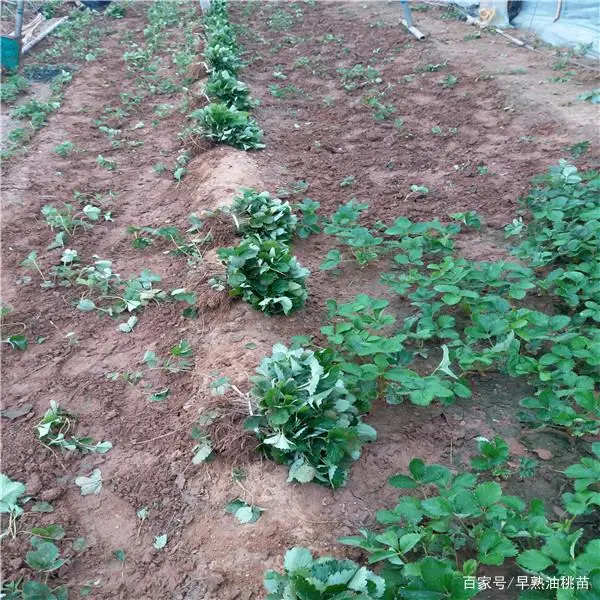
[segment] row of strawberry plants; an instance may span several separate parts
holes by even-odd
[[[190,133],[198,133],[203,137],[214,142],[227,144],[245,150],[259,149],[265,147],[262,141],[263,132],[248,112],[256,103],[250,96],[248,86],[238,79],[238,72],[244,65],[241,59],[234,28],[229,22],[227,0],[213,0],[204,19],[206,41],[204,53],[205,64],[208,72],[208,81],[205,87],[205,94],[212,102],[206,107],[194,111],[188,116],[194,123]]]
[[[393,260],[402,269],[381,275],[383,280],[411,303],[415,313],[398,326],[393,315],[386,311],[390,302],[363,294],[344,304],[328,300],[328,324],[321,329],[328,346],[293,348],[278,345],[261,367],[263,374],[269,369],[278,375],[255,393],[260,411],[245,424],[257,433],[263,450],[276,461],[290,465],[290,478],[300,481],[318,481],[337,487],[344,484],[350,462],[359,457],[361,444],[376,437],[372,429],[361,435],[360,415],[368,412],[371,402],[382,397],[392,405],[407,400],[422,407],[437,401],[447,404],[471,396],[471,379],[493,370],[514,377],[524,377],[537,391],[520,402],[526,410],[519,416],[532,425],[552,424],[578,436],[597,433],[600,429],[600,411],[597,393],[600,331],[593,324],[593,293],[581,299],[586,309],[574,314],[550,314],[523,306],[528,294],[539,289],[535,268],[516,263],[472,261],[455,257],[453,236],[461,230],[458,224],[445,226],[438,222],[415,223],[400,217],[391,227],[381,226],[387,250],[398,251]],[[220,252],[227,261],[233,295],[256,294],[257,284],[252,272],[238,273],[244,255],[230,248]],[[341,207],[325,226],[325,232],[355,230],[358,216],[366,206],[350,203]],[[290,384],[290,380],[303,381],[303,368],[307,377],[314,373],[335,374],[333,387],[354,400],[338,403],[314,377],[311,384]],[[331,428],[323,427],[322,436],[315,435],[314,407],[318,414],[332,410]],[[423,356],[440,356],[437,367],[408,368]],[[340,419],[355,431],[347,430],[334,442],[328,431],[335,430]],[[301,357],[307,357],[319,367],[302,367]],[[263,211],[269,199],[253,196]],[[272,237],[292,235],[284,227],[281,234],[271,233]],[[353,411],[355,419],[347,420],[346,409]],[[267,308],[269,300],[252,298]],[[439,256],[439,262],[427,262],[430,256]],[[537,228],[535,215],[530,228]],[[592,209],[585,204],[582,209],[589,213]],[[580,193],[579,188],[562,192]],[[568,185],[585,185],[571,180]]]
[[[469,396],[470,378],[497,370],[512,377],[525,377],[537,389],[532,397],[524,399],[522,418],[568,429],[574,436],[600,432],[600,408],[595,390],[600,354],[600,264],[597,254],[600,209],[597,200],[600,177],[593,171],[578,175],[575,168],[563,162],[540,180],[525,200],[526,208],[533,210],[530,225],[521,227],[527,238],[515,250],[522,262],[475,261],[455,256],[454,236],[461,230],[458,224],[443,225],[437,221],[416,224],[401,216],[390,227],[378,222],[373,231],[359,225],[360,215],[368,206],[351,202],[339,208],[324,228],[350,247],[357,261],[362,264],[392,254],[392,267],[380,279],[410,303],[413,313],[392,336],[375,335],[375,330],[394,325],[393,317],[384,313],[387,301],[363,296],[341,307],[334,300],[328,302],[333,323],[322,330],[348,363],[344,369],[364,386],[369,379],[373,394],[383,393],[391,404],[401,402],[406,395],[414,404],[426,405],[435,399],[445,402]],[[425,377],[407,367],[417,355],[441,353],[439,366]],[[534,294],[557,306],[547,313],[525,305]],[[337,250],[330,252],[321,268],[336,268],[340,263]],[[553,253],[544,244],[559,249]]]
[[[507,495],[497,481],[479,481],[479,475],[470,471],[452,472],[446,467],[413,459],[406,474],[397,474],[388,481],[393,487],[411,491],[411,495],[401,495],[395,508],[377,510],[376,517],[381,527],[376,531],[361,528],[360,535],[341,538],[341,543],[363,549],[369,565],[377,565],[378,574],[352,561],[325,557],[315,560],[306,548],[292,548],[285,556],[283,573],[267,570],[264,581],[268,600],[326,600],[335,598],[370,600],[438,599],[466,600],[488,590],[503,589],[520,590],[519,600],[596,600],[600,587],[600,540],[582,526],[600,503],[600,493],[596,491],[600,475],[600,442],[592,445],[592,455],[562,471],[572,482],[573,490],[562,494],[561,520],[551,520],[542,500],[534,499],[528,503],[518,496]],[[481,575],[483,566],[499,567],[507,565],[512,570],[509,582],[504,576],[494,576],[494,588],[491,576]]]
[[[375,432],[359,420],[375,399],[383,397],[390,405],[408,401],[424,407],[436,400],[446,404],[471,396],[471,379],[494,369],[512,377],[525,377],[538,391],[524,400],[522,418],[533,424],[551,423],[579,436],[600,431],[597,393],[598,329],[587,325],[594,316],[586,299],[584,310],[576,314],[548,314],[522,306],[527,294],[538,289],[535,269],[517,263],[472,261],[455,257],[454,237],[462,228],[456,223],[444,226],[438,221],[415,223],[401,217],[390,227],[378,223],[386,252],[396,252],[393,263],[403,270],[383,274],[381,279],[409,301],[415,312],[399,326],[387,310],[389,301],[362,294],[346,304],[327,301],[329,323],[320,330],[327,340],[327,347],[296,347],[289,349],[279,344],[263,363],[259,376],[270,370],[276,375],[254,390],[259,412],[248,420],[245,427],[255,431],[266,454],[278,462],[290,465],[290,480],[321,482],[337,487],[345,483],[351,461],[359,457],[361,444],[375,438]],[[227,280],[233,296],[240,296],[267,313],[288,312],[300,306],[288,297],[274,295],[295,285],[273,251],[278,239],[289,240],[298,224],[287,203],[249,190],[235,201],[232,213],[240,231],[253,234],[238,247],[219,250],[228,270]],[[366,206],[351,202],[341,207],[325,225],[325,231],[352,241],[357,237],[358,219]],[[437,367],[408,368],[422,357],[440,353]],[[342,403],[314,377],[317,372],[346,397]],[[316,418],[329,413],[333,416],[319,432]],[[473,215],[453,215],[458,220],[478,223]],[[256,253],[261,247],[270,249],[262,257]],[[439,256],[437,263],[427,261]]]
[[[290,465],[290,480],[341,484],[344,480],[324,477],[325,469],[345,454],[357,459],[362,441],[375,438],[372,430],[357,444],[347,435],[343,450],[330,443],[313,444],[317,427],[303,420],[306,410],[334,393],[313,376],[327,358],[326,372],[339,379],[329,408],[337,419],[339,405],[367,412],[370,401],[383,396],[393,405],[408,397],[413,404],[426,405],[436,399],[445,403],[470,395],[470,379],[491,370],[526,379],[536,391],[520,402],[526,411],[519,416],[532,425],[551,425],[580,438],[600,432],[600,409],[598,392],[600,357],[599,303],[600,177],[596,171],[581,172],[564,162],[539,179],[523,203],[531,219],[526,226],[520,218],[507,227],[507,234],[524,234],[524,240],[514,249],[521,263],[472,261],[455,257],[453,237],[460,229],[457,224],[415,223],[401,217],[390,227],[377,222],[374,231],[359,225],[360,213],[368,207],[351,202],[340,208],[324,228],[347,245],[360,265],[393,252],[394,268],[381,279],[412,304],[415,313],[390,335],[383,333],[394,327],[394,318],[385,312],[389,302],[363,295],[346,304],[328,301],[330,324],[321,329],[330,346],[314,350],[316,366],[299,368],[298,356],[311,357],[313,350],[280,346],[261,364],[253,392],[262,402],[261,415],[249,417],[245,426],[256,431],[268,456]],[[407,473],[391,477],[390,484],[411,491],[394,509],[377,512],[381,529],[341,540],[367,551],[369,563],[382,566],[378,575],[352,561],[323,558],[315,560],[307,549],[294,548],[286,555],[283,574],[269,571],[264,578],[269,600],[339,598],[470,598],[482,591],[480,565],[520,567],[521,598],[596,599],[600,584],[600,543],[584,525],[600,502],[600,444],[594,443],[590,455],[562,472],[573,481],[573,490],[562,495],[561,521],[550,520],[542,501],[506,495],[497,480],[480,482],[478,473],[456,472],[414,458]],[[436,350],[441,349],[441,362],[426,376],[406,367],[418,357]],[[525,306],[534,294],[555,305],[548,314]],[[335,268],[341,263],[341,252],[331,251],[322,268]],[[459,220],[479,225],[478,219],[471,215],[454,215]],[[494,459],[482,457],[478,470],[496,465]],[[315,449],[322,464],[315,465]],[[281,369],[282,359],[290,370]],[[365,425],[357,421],[357,432]]]
[[[222,289],[227,286],[232,297],[239,297],[257,309],[269,315],[282,314],[287,315],[303,306],[307,297],[306,282],[309,271],[300,264],[291,252],[289,245],[297,227],[298,221],[287,201],[271,197],[268,192],[258,192],[253,189],[244,189],[235,199],[229,210],[237,230],[244,237],[238,246],[217,249],[217,254],[226,268],[225,280],[213,279],[211,283],[216,289]]]

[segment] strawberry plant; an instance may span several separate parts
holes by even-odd
[[[176,345],[172,346],[169,351],[170,356],[163,360],[153,351],[146,351],[143,357],[143,361],[149,369],[162,369],[170,373],[175,373],[185,371],[191,371],[194,363],[190,360],[193,356],[193,350],[191,345],[188,340],[184,339],[179,341]]]
[[[381,531],[360,530],[361,535],[341,538],[342,543],[362,548],[369,556],[369,563],[384,563],[382,573],[388,586],[392,586],[401,595],[392,597],[411,597],[409,590],[447,592],[446,596],[423,595],[418,597],[440,597],[457,598],[470,597],[477,592],[477,586],[469,588],[463,582],[463,576],[474,579],[479,564],[497,566],[513,561],[528,573],[540,577],[542,589],[550,589],[543,583],[551,578],[585,576],[594,583],[600,574],[600,556],[597,552],[599,540],[583,541],[583,529],[572,531],[576,516],[590,513],[600,502],[600,495],[594,488],[600,477],[600,445],[593,444],[595,456],[569,468],[564,473],[575,480],[575,492],[563,494],[563,506],[570,517],[563,521],[552,523],[547,517],[543,503],[535,498],[527,505],[520,497],[505,495],[498,482],[478,482],[478,476],[468,472],[453,473],[441,465],[428,465],[419,459],[411,460],[407,474],[399,474],[390,478],[389,483],[394,487],[413,491],[413,495],[401,496],[397,505],[391,510],[385,509],[377,512],[377,520],[385,528]],[[423,573],[423,561],[434,560],[449,569],[449,573],[459,573],[460,555],[476,556],[462,563],[461,586],[452,591],[451,576],[443,590],[429,587]],[[576,595],[558,595],[557,598],[593,598],[592,594]],[[526,592],[521,598],[535,598]],[[421,581],[415,583],[414,576],[421,576]],[[549,594],[538,597],[551,598],[556,596]]]
[[[88,452],[93,453],[104,454],[112,448],[112,443],[108,441],[98,442],[94,443],[91,437],[66,436],[69,432],[74,424],[74,417],[67,411],[61,408],[56,401],[50,400],[50,407],[44,416],[37,425],[36,429],[38,440],[46,447],[50,448],[54,446],[61,448],[62,450]]]
[[[210,71],[225,71],[235,77],[239,71],[244,65],[239,57],[238,50],[229,43],[223,43],[223,39],[215,38],[214,41],[210,38],[204,52],[204,57]]]
[[[557,298],[570,309],[578,310],[580,319],[590,319],[596,322],[600,322],[600,314],[598,310],[598,304],[593,299],[600,298],[600,260],[593,261],[576,264],[572,264],[554,269],[543,279],[538,281],[538,286],[547,293]]]
[[[121,19],[125,16],[126,12],[126,7],[116,3],[112,3],[103,13],[107,16],[116,19]]]
[[[454,213],[450,215],[452,219],[463,223],[466,227],[470,227],[477,230],[480,230],[482,226],[481,218],[476,211],[468,211],[464,212]]]
[[[317,211],[321,204],[309,198],[304,198],[302,202],[292,206],[302,214],[295,233],[303,240],[313,234],[321,232],[320,218],[317,214]]]
[[[202,247],[210,238],[210,234],[200,235],[199,232],[202,228],[202,223],[194,225],[196,217],[191,214],[188,218],[190,222],[191,226],[185,233],[199,235],[185,235],[178,227],[170,225],[161,226],[157,228],[145,226],[140,227],[131,225],[127,229],[128,233],[133,234],[132,247],[138,249],[143,249],[148,247],[153,244],[154,238],[162,239],[168,242],[173,248],[168,253],[174,256],[181,256],[186,257],[189,264],[195,264],[202,259]]]
[[[0,344],[8,344],[13,350],[26,350],[28,346],[28,339],[23,333],[27,326],[23,323],[13,323],[7,322],[6,317],[12,312],[12,308],[9,306],[0,304]]]
[[[224,143],[245,150],[259,149],[266,147],[262,142],[263,133],[254,119],[246,112],[238,110],[234,107],[223,103],[213,103],[202,109],[197,110],[188,115],[198,124],[192,129],[207,139],[219,143]]]
[[[542,266],[561,263],[581,263],[597,261],[597,252],[600,245],[600,207],[597,200],[600,189],[600,174],[596,171],[578,172],[577,168],[562,159],[559,165],[550,168],[547,174],[534,179],[535,186],[523,200],[524,207],[531,213],[532,220],[525,229],[525,239],[517,249],[517,253],[528,260],[534,266]]]
[[[162,278],[145,268],[138,277],[122,280],[118,274],[112,272],[112,261],[106,260],[97,260],[94,264],[81,270],[80,275],[75,279],[76,284],[84,286],[100,294],[100,301],[105,299],[116,300],[106,308],[87,298],[81,299],[77,307],[85,312],[96,309],[103,311],[112,316],[117,315],[125,311],[131,312],[147,305],[151,302],[156,302],[165,300],[167,296],[165,291],[154,287],[154,283],[159,283]]]
[[[565,394],[558,394],[548,387],[542,387],[536,391],[535,396],[529,396],[521,400],[520,404],[525,410],[518,414],[521,420],[533,427],[552,426],[565,429],[572,435],[578,437],[590,434],[595,435],[600,432],[600,403],[595,391],[589,389],[579,392],[572,392]]]
[[[410,219],[399,216],[392,225],[384,230],[384,234],[392,239],[387,243],[391,251],[401,251],[394,256],[394,262],[400,265],[407,265],[424,266],[423,258],[438,255],[444,256],[452,253],[455,247],[453,238],[460,230],[460,225],[452,224],[445,226],[437,220],[413,223]]]
[[[346,382],[352,391],[361,397],[374,398],[387,387],[382,377],[390,367],[400,362],[410,361],[413,357],[405,349],[403,343],[407,337],[402,334],[387,336],[380,333],[384,328],[392,326],[395,321],[394,317],[386,312],[389,302],[382,299],[376,299],[360,293],[351,303],[339,304],[333,299],[327,300],[328,318],[332,323],[321,328],[321,332],[326,336],[331,348],[335,350],[336,361],[340,364]]]
[[[451,377],[444,377],[436,375],[437,369],[430,374],[424,376],[410,369],[397,367],[385,372],[385,379],[392,381],[395,385],[389,386],[386,396],[387,402],[391,404],[400,404],[404,396],[408,396],[411,403],[421,406],[427,406],[437,399],[446,404],[452,404],[455,397],[469,398],[471,394],[470,388],[455,375]]]
[[[289,314],[303,306],[307,296],[305,281],[309,273],[308,269],[301,266],[285,244],[275,240],[264,240],[256,236],[252,236],[243,240],[237,247],[221,248],[217,250],[217,255],[226,267],[226,282],[230,289],[230,296],[240,297],[256,308],[268,314]]]
[[[109,171],[113,171],[117,169],[117,165],[116,161],[108,159],[99,153],[96,160],[97,163],[100,167]]]
[[[226,14],[222,12],[219,14],[214,13],[205,17],[205,32],[209,45],[219,45],[228,47],[237,52],[238,51],[237,38],[234,27],[228,22],[228,18]]]
[[[13,110],[11,114],[15,118],[23,120],[28,120],[34,130],[45,126],[48,116],[60,108],[60,104],[58,101],[42,102],[36,99],[32,99]]]
[[[368,411],[370,407],[368,400],[356,396],[348,391],[344,383],[341,367],[334,363],[332,350],[313,351],[303,348],[289,349],[281,344],[275,344],[271,356],[263,359],[254,377],[252,393],[257,402],[257,414],[247,418],[243,427],[255,431],[261,443],[261,449],[277,463],[289,465],[289,481],[309,482],[313,480],[336,488],[345,484],[351,463],[359,458],[362,445],[376,437],[374,429],[362,422],[360,415]]]
[[[382,599],[386,588],[384,579],[365,568],[348,559],[337,559],[329,557],[314,559],[309,549],[296,547],[287,551],[284,558],[284,575],[272,570],[265,572],[264,585],[267,592],[266,600],[306,600],[314,598],[316,600],[373,600]]]
[[[14,74],[3,78],[2,85],[0,88],[0,101],[8,104],[12,104],[16,100],[18,96],[24,93],[29,89],[30,85],[26,78],[18,74]]]
[[[289,203],[278,198],[272,198],[268,192],[258,192],[253,189],[242,189],[240,195],[236,196],[231,207],[231,212],[234,217],[239,232],[245,235],[253,235],[265,239],[277,240],[285,243],[289,242],[296,228],[297,218],[292,212]]]
[[[63,158],[68,157],[75,149],[75,145],[71,141],[66,141],[59,144],[54,147],[53,151],[58,155]]]
[[[251,505],[240,498],[237,498],[227,503],[225,510],[226,512],[234,515],[240,524],[248,524],[256,522],[260,517],[264,509],[257,506]]]
[[[16,532],[16,519],[22,515],[24,510],[20,504],[25,501],[20,497],[25,494],[26,488],[23,483],[15,480],[11,480],[6,474],[0,472],[0,514],[7,514],[9,518],[7,529],[0,534],[0,539],[6,535],[10,535],[15,538]]]
[[[356,89],[357,87],[371,83],[381,83],[382,79],[379,71],[371,66],[366,67],[361,64],[357,64],[350,68],[340,68],[336,70],[341,76],[341,80],[342,86],[345,90],[350,91]]]
[[[91,204],[86,204],[81,211],[77,211],[70,203],[64,203],[63,208],[57,208],[51,205],[46,205],[42,207],[41,212],[53,232],[56,228],[60,230],[56,235],[54,240],[48,247],[48,249],[63,248],[70,237],[79,228],[84,230],[91,229],[94,225],[102,216],[102,212],[100,208]],[[105,221],[106,217],[110,213],[105,213]]]
[[[214,100],[235,108],[238,110],[246,111],[253,107],[255,103],[250,97],[249,89],[247,85],[240,81],[233,75],[228,70],[212,71],[205,87],[205,92],[208,97]]]
[[[35,574],[40,579],[47,581],[49,574],[59,569],[64,565],[68,563],[69,557],[61,558],[59,547],[52,541],[47,540],[44,536],[33,535],[30,539],[32,550],[26,553],[25,563]],[[17,581],[4,583],[2,590],[2,597],[8,600],[28,600],[32,599],[49,600],[68,600],[68,588],[63,585],[51,589],[47,584],[37,579],[30,579],[24,580],[22,578]],[[60,537],[64,536],[63,530]]]
[[[509,446],[503,438],[496,436],[492,441],[482,437],[477,438],[479,455],[474,456],[471,460],[471,467],[477,471],[483,471],[490,470],[494,476],[500,476],[504,474],[505,464],[508,460],[509,456]]]
[[[339,208],[324,227],[324,232],[334,236],[349,247],[353,256],[359,265],[363,266],[379,257],[383,242],[383,238],[379,236],[374,236],[368,228],[359,226],[359,221],[362,214],[368,207],[368,205],[359,203],[353,199]],[[320,267],[321,271],[336,268],[342,261],[342,254],[337,250],[332,250],[328,254],[324,262]]]
[[[25,554],[24,564],[33,572],[32,576],[22,577],[15,581],[3,581],[0,591],[1,597],[10,600],[67,600],[68,590],[66,586],[59,586],[52,589],[47,584],[49,574],[55,572],[69,562],[70,556],[61,557],[61,551],[57,543],[65,537],[65,529],[59,524],[52,524],[41,527],[35,527],[17,528],[17,518],[37,512],[52,512],[52,507],[46,503],[40,503],[32,508],[31,512],[26,513],[22,505],[29,501],[30,497],[25,495],[26,489],[23,483],[16,481],[12,481],[5,475],[0,472],[0,514],[9,514],[8,528],[0,534],[0,539],[8,535],[12,537],[28,535],[32,549]]]
[[[51,267],[48,278],[41,269],[35,252],[30,252],[21,265],[38,272],[42,279],[41,288],[51,288],[57,286],[86,288],[76,305],[81,312],[91,312],[96,310],[103,314],[115,317],[126,311],[132,312],[142,308],[153,302],[160,302],[169,299],[185,302],[190,305],[196,304],[196,295],[181,288],[167,292],[153,285],[161,281],[161,277],[145,268],[139,276],[123,279],[113,269],[112,261],[95,257],[94,263],[84,266],[80,265],[77,251],[65,248],[61,257],[61,264]],[[129,330],[135,325],[135,320]],[[121,331],[128,331],[121,327]]]

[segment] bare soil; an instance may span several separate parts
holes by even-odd
[[[144,11],[128,14],[104,42],[104,55],[73,76],[61,107],[31,142],[28,153],[5,164],[2,186],[2,301],[14,307],[11,321],[24,323],[30,344],[26,352],[3,351],[3,409],[32,405],[29,413],[14,420],[2,419],[2,472],[27,484],[30,495],[53,503],[53,514],[25,516],[27,526],[61,522],[70,538],[85,537],[88,547],[81,552],[67,551],[73,558],[51,580],[70,584],[75,598],[84,582],[98,582],[88,598],[222,600],[261,598],[262,571],[279,566],[286,547],[308,545],[317,553],[357,554],[335,543],[337,538],[373,524],[375,510],[394,503],[397,494],[385,482],[416,456],[454,466],[468,463],[476,436],[500,434],[509,439],[515,456],[536,456],[533,449],[548,448],[553,457],[521,494],[557,499],[562,483],[555,473],[578,456],[577,449],[549,435],[524,433],[514,415],[527,388],[491,375],[478,383],[473,398],[449,408],[377,405],[366,420],[378,430],[378,441],[368,446],[353,468],[348,486],[335,492],[315,485],[288,485],[286,469],[262,460],[243,435],[226,444],[242,419],[234,412],[222,444],[225,452],[210,463],[193,466],[191,429],[201,410],[215,404],[207,386],[217,373],[229,376],[243,394],[250,388],[248,378],[273,344],[297,334],[319,335],[327,297],[346,300],[361,292],[383,293],[377,268],[345,268],[340,277],[317,269],[332,242],[320,234],[293,245],[300,261],[312,270],[307,308],[288,318],[269,318],[240,303],[214,297],[206,278],[220,268],[211,250],[203,261],[192,267],[158,243],[144,250],[132,249],[127,225],[187,225],[187,216],[230,203],[239,187],[289,191],[292,201],[308,196],[320,202],[325,215],[353,197],[370,204],[368,221],[392,221],[399,216],[447,219],[448,213],[477,209],[487,225],[483,233],[465,235],[460,243],[470,258],[491,259],[505,255],[501,227],[512,220],[530,178],[569,154],[564,148],[588,138],[592,149],[575,164],[598,166],[598,108],[575,101],[578,94],[597,85],[589,72],[579,68],[567,83],[550,83],[552,52],[532,53],[489,33],[469,42],[462,39],[473,31],[460,22],[444,20],[441,8],[415,14],[420,28],[430,35],[419,43],[399,25],[399,3],[253,3],[235,3],[231,12],[250,64],[242,76],[261,103],[254,113],[265,133],[266,150],[249,155],[223,146],[198,149],[181,184],[150,169],[157,161],[173,162],[182,145],[176,135],[186,124],[178,110],[151,128],[154,108],[166,99],[145,100],[122,126],[125,140],[144,143],[113,149],[91,122],[124,91],[133,91],[122,56],[124,34],[143,40]],[[111,207],[115,220],[76,234],[70,242],[85,263],[95,255],[113,260],[115,270],[126,277],[147,268],[162,275],[162,289],[184,288],[198,292],[199,319],[183,319],[181,305],[168,303],[146,307],[133,333],[122,334],[113,320],[76,310],[77,293],[69,288],[39,289],[39,276],[24,284],[21,260],[37,249],[43,271],[59,261],[60,254],[44,250],[54,236],[39,213],[43,204],[70,201],[75,191],[118,193]],[[78,416],[77,432],[113,442],[113,449],[103,457],[51,453],[35,441],[34,427],[53,399]],[[138,386],[107,379],[106,373],[138,370],[146,349],[163,356],[183,337],[194,347],[195,369],[189,373],[148,375]],[[371,86],[344,91],[337,70],[359,64],[376,66],[388,88],[382,102],[396,107],[392,118],[378,122],[361,99]],[[25,537],[3,542],[3,581],[24,575]],[[257,523],[241,527],[223,510],[225,503],[238,495],[266,509]],[[105,485],[98,496],[81,496],[73,478],[100,467]],[[215,223],[216,245],[235,244],[234,231]],[[80,150],[62,159],[51,149],[68,139]],[[274,97],[268,89],[271,84],[301,88],[285,98]],[[106,172],[95,163],[98,153],[118,162],[117,171]],[[165,402],[149,402],[148,394],[169,385],[171,393]],[[412,184],[427,185],[430,194],[406,198]],[[163,550],[153,549],[153,538],[167,532],[169,541]],[[242,484],[232,482],[233,467],[248,472]],[[150,517],[141,526],[135,511],[147,505]],[[282,11],[292,16],[290,29],[280,28]],[[440,82],[451,73],[458,81],[446,89]],[[305,181],[309,188],[299,195],[292,184]],[[401,319],[407,308],[394,302],[392,308]],[[112,556],[119,548],[127,554],[123,564]],[[352,187],[339,187],[348,175],[356,178]],[[425,65],[445,65],[438,71],[428,72]],[[277,69],[286,74],[285,81],[272,77]],[[328,34],[342,41],[324,42]]]

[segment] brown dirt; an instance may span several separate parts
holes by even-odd
[[[69,538],[86,537],[88,549],[73,556],[56,578],[77,590],[86,581],[100,581],[89,598],[220,600],[260,598],[263,569],[279,566],[285,548],[305,544],[317,552],[354,553],[336,545],[336,538],[373,523],[375,509],[393,503],[397,494],[385,482],[415,456],[456,466],[467,461],[477,436],[501,433],[510,439],[515,455],[532,455],[528,450],[552,443],[542,436],[523,438],[513,416],[517,400],[527,391],[491,376],[478,384],[473,399],[450,408],[376,405],[368,420],[380,435],[354,466],[348,487],[335,492],[315,485],[287,485],[285,470],[251,453],[193,466],[190,430],[200,411],[214,403],[207,386],[217,372],[229,376],[243,394],[249,390],[248,378],[272,344],[296,334],[318,334],[328,296],[347,301],[359,292],[379,293],[377,268],[346,268],[340,277],[317,269],[332,242],[320,235],[295,244],[294,251],[312,272],[307,309],[288,318],[268,318],[241,303],[218,299],[207,289],[206,278],[219,267],[212,250],[196,267],[166,253],[162,242],[142,251],[132,249],[126,226],[174,224],[185,228],[187,215],[228,204],[238,187],[256,187],[275,191],[301,179],[309,183],[307,195],[319,201],[326,214],[353,196],[372,205],[367,219],[391,221],[397,216],[445,218],[449,212],[477,209],[489,225],[487,232],[461,241],[471,258],[492,258],[502,255],[500,226],[511,220],[528,179],[565,155],[564,147],[582,139],[581,121],[589,123],[596,109],[571,102],[581,90],[570,83],[558,87],[560,120],[553,106],[534,101],[550,59],[512,48],[497,38],[487,37],[463,44],[462,37],[471,31],[459,23],[440,20],[441,11],[419,13],[419,23],[432,37],[419,44],[397,25],[399,8],[385,3],[348,4],[300,4],[303,15],[288,32],[268,27],[280,6],[274,3],[235,5],[232,20],[243,25],[242,39],[252,63],[243,76],[262,105],[254,112],[265,132],[266,150],[248,155],[225,147],[204,149],[188,164],[188,176],[177,186],[170,174],[156,175],[150,165],[163,160],[172,164],[181,146],[176,135],[186,123],[178,112],[150,127],[154,108],[165,99],[147,100],[122,126],[125,140],[145,142],[139,147],[114,149],[90,122],[134,83],[126,78],[119,39],[126,30],[141,38],[142,16],[128,17],[117,24],[118,35],[106,39],[104,56],[78,73],[67,89],[62,107],[32,141],[28,154],[6,165],[2,202],[2,298],[15,309],[10,321],[26,323],[30,346],[25,353],[3,352],[3,408],[33,404],[31,413],[13,421],[2,419],[3,473],[28,483],[34,496],[53,500],[54,514],[23,517],[24,525],[62,522]],[[39,277],[24,285],[20,261],[35,248],[43,270],[58,261],[58,253],[43,250],[54,237],[38,212],[48,202],[70,201],[73,191],[110,191],[119,192],[111,207],[115,220],[76,234],[71,242],[84,262],[94,255],[114,260],[114,269],[125,277],[147,268],[162,274],[162,289],[185,287],[199,293],[200,317],[196,320],[183,319],[180,305],[165,303],[145,308],[133,333],[119,333],[115,321],[75,310],[77,292],[62,288],[39,290]],[[77,432],[114,443],[108,455],[86,457],[53,455],[35,441],[33,428],[52,398],[79,416]],[[381,102],[394,105],[405,126],[398,130],[391,120],[377,122],[360,98],[369,86],[348,92],[341,89],[336,69],[373,60],[390,88]],[[146,349],[163,356],[183,337],[195,348],[193,373],[149,373],[138,386],[107,380],[107,372],[139,370]],[[222,510],[226,502],[240,494],[266,510],[256,525],[240,526]],[[480,77],[481,64],[496,64],[499,56],[512,66],[512,58],[527,56],[528,71],[515,86],[512,79]],[[556,496],[556,469],[570,462],[573,448],[551,449],[560,459],[541,473],[527,493]],[[25,541],[3,542],[3,580],[24,574]],[[72,480],[99,466],[105,482],[100,496],[82,497]],[[268,92],[271,83],[303,88],[301,96],[278,100]],[[81,151],[66,160],[56,156],[51,148],[69,138]],[[233,244],[233,236],[218,218],[213,224],[215,243]],[[448,63],[440,72],[423,72],[406,82],[416,65]],[[115,173],[100,169],[94,161],[101,152],[118,163]],[[169,386],[172,392],[165,402],[148,402],[148,393]],[[405,200],[411,184],[428,185],[429,195]],[[167,548],[159,552],[152,547],[154,535],[169,533]],[[242,488],[230,478],[233,465],[248,472]],[[438,82],[450,72],[459,79],[455,88],[443,89]],[[140,530],[135,512],[147,505],[151,514]],[[433,126],[459,129],[441,138],[430,133]],[[342,44],[317,41],[327,33],[344,37]],[[357,179],[353,187],[340,189],[339,182],[351,174]],[[596,139],[592,153],[578,164],[598,163]],[[118,548],[127,552],[124,565],[111,556]],[[288,80],[272,78],[276,66],[281,66]],[[309,68],[292,66],[303,55],[309,58]],[[578,72],[573,82],[590,83],[587,73]],[[476,166],[487,165],[490,175],[479,175]],[[323,105],[324,95],[335,99],[331,107]],[[130,129],[138,120],[147,123],[143,129]],[[400,319],[406,307],[393,305]],[[463,46],[478,49],[463,56]],[[78,343],[67,342],[72,331]]]

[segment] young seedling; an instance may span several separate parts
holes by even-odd
[[[410,193],[405,196],[404,201],[406,201],[410,198],[414,196],[425,196],[429,194],[429,190],[426,186],[414,184],[410,186]]]
[[[448,74],[440,83],[440,84],[443,88],[447,89],[452,88],[456,86],[458,82],[458,78],[452,74]]]
[[[24,484],[18,481],[12,481],[4,474],[0,472],[0,514],[8,514],[9,520],[6,532],[1,532],[3,537],[7,532],[13,539],[16,535],[16,519],[23,514],[24,510],[20,505],[20,498],[26,493],[26,488]]]
[[[6,322],[6,317],[12,312],[12,308],[6,305],[0,304],[0,344],[4,343],[9,345],[12,349],[19,350],[26,350],[28,346],[28,339],[23,333],[27,327],[25,323],[11,322]]]
[[[190,371],[193,365],[193,361],[187,360],[193,356],[193,350],[190,344],[187,340],[183,339],[170,349],[170,356],[164,360],[158,357],[154,351],[146,351],[143,358],[143,361],[149,369],[163,369],[170,373],[174,373],[186,371]]]
[[[65,203],[62,208],[57,208],[52,205],[46,205],[42,207],[41,212],[53,232],[56,229],[62,230],[57,233],[53,242],[48,246],[48,250],[59,248],[64,248],[70,236],[79,228],[86,230],[93,228],[95,222],[99,220],[103,213],[100,208],[91,204],[86,204],[81,211],[77,211],[71,204]],[[110,213],[104,213],[105,220],[112,220]]]
[[[600,87],[592,90],[584,92],[576,98],[580,101],[584,101],[588,102],[592,104],[600,104]]]
[[[66,141],[54,147],[54,152],[61,157],[64,158],[68,157],[75,149],[75,145],[71,141]]]
[[[50,449],[54,446],[61,448],[62,450],[86,452],[104,454],[112,448],[112,443],[108,441],[98,442],[94,443],[91,437],[85,437],[67,436],[74,423],[73,416],[59,406],[56,401],[51,400],[49,409],[37,425],[36,428],[38,439],[44,446]]]
[[[34,270],[39,274],[44,282],[48,281],[45,276],[40,267],[37,261],[37,251],[31,251],[24,260],[19,263],[21,267],[22,266],[29,269]]]
[[[578,158],[588,152],[590,147],[590,142],[586,140],[579,142],[574,144],[568,148],[570,155],[574,158]]]
[[[117,162],[109,159],[106,159],[102,154],[98,155],[96,161],[99,166],[109,171],[112,171],[116,170],[117,166]]]
[[[139,538],[142,526],[147,519],[149,515],[148,507],[144,506],[145,507],[142,507],[136,511],[136,515],[140,521],[136,537]]]
[[[250,504],[239,498],[237,498],[227,503],[225,508],[225,512],[233,514],[240,524],[250,524],[256,522],[260,517],[264,509]]]

